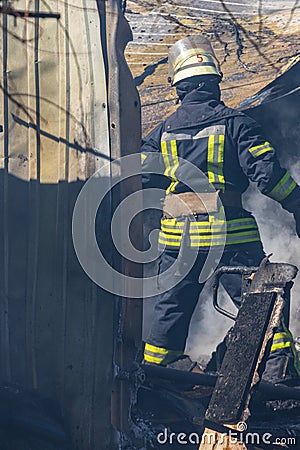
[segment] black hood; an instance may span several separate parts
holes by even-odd
[[[180,100],[183,101],[185,100],[186,96],[193,93],[193,91],[197,91],[198,95],[202,96],[204,101],[211,99],[213,99],[219,102],[221,97],[221,92],[219,86],[219,80],[215,79],[205,80],[203,76],[193,77],[181,81],[176,84],[176,88],[177,94]]]
[[[227,107],[224,104],[220,99],[221,94],[218,82],[214,81],[207,81],[191,79],[180,81],[176,86],[177,93],[181,99],[181,104],[178,108],[165,122],[165,127],[166,131],[184,129],[215,122],[227,117],[242,115],[242,113]]]

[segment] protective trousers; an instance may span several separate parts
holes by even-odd
[[[144,360],[149,363],[166,365],[174,361],[183,354],[189,329],[189,325],[200,294],[204,286],[198,282],[199,276],[207,256],[207,252],[199,252],[195,263],[188,275],[175,286],[158,296],[156,300],[153,323],[145,345]],[[287,328],[283,316],[281,325],[275,332],[270,352],[263,375],[263,379],[274,383],[298,378],[300,374],[299,365],[292,336]],[[218,266],[258,266],[265,255],[261,245],[254,244],[248,246],[249,250],[245,251],[225,251]],[[241,301],[241,276],[234,274],[226,274],[221,277],[221,282],[234,303],[238,308]],[[162,290],[164,285],[170,277],[174,277],[175,273],[164,274],[174,263],[177,257],[177,252],[166,251],[162,253],[158,281]]]

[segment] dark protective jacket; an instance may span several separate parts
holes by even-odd
[[[158,126],[144,139],[142,148],[143,188],[159,187],[165,189],[166,195],[189,191],[204,192],[208,189],[198,171],[184,163],[188,160],[205,174],[209,182],[216,190],[242,193],[249,187],[249,180],[255,182],[262,193],[280,203],[287,211],[294,212],[300,203],[300,188],[286,169],[281,167],[276,156],[276,152],[272,145],[265,138],[259,125],[252,119],[240,112],[225,106],[215,93],[206,92],[203,88],[197,88],[183,97],[181,104],[175,112]],[[211,246],[226,244],[226,248],[257,242],[261,242],[255,219],[249,212],[239,207],[231,206],[221,210],[218,214],[198,215],[190,226],[190,246],[206,250]],[[183,218],[162,219],[159,243],[170,249],[179,250],[184,223]]]

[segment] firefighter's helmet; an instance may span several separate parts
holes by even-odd
[[[200,35],[196,35],[194,36],[190,36],[178,41],[170,48],[168,60],[169,64],[169,79],[172,85],[173,85],[182,80],[191,77],[201,75],[213,75],[222,78],[218,60],[208,39]]]

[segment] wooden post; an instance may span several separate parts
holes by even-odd
[[[120,1],[111,0],[102,4],[105,9],[107,42],[108,85],[110,135],[111,153],[112,159],[118,159],[135,153],[139,155],[141,147],[141,125],[139,96],[130,71],[124,56],[124,51],[128,41],[133,39],[131,30],[120,9]],[[127,298],[120,298],[117,322],[117,331],[116,348],[114,361],[117,366],[126,370],[130,370],[134,361],[137,351],[141,344],[142,324],[142,265],[123,259],[120,263],[119,270],[127,276],[129,281],[124,288],[127,294]],[[129,381],[123,381],[115,380],[113,388],[112,407],[112,418],[113,424],[117,430],[129,433],[131,425],[130,416],[132,401],[132,388]],[[136,201],[140,203],[136,206],[138,210],[142,210],[140,160],[139,156],[134,162],[133,171],[135,175],[121,182],[117,194],[112,193],[112,201],[113,209],[132,193],[140,191],[140,195]],[[142,250],[142,225],[141,216],[133,221],[132,233],[130,237],[133,247]],[[130,277],[140,277],[139,293],[131,292]],[[113,165],[112,179],[115,175],[114,170],[119,171],[118,167]],[[122,164],[120,170],[116,175],[122,175]],[[127,225],[123,223],[119,223],[120,228]]]

